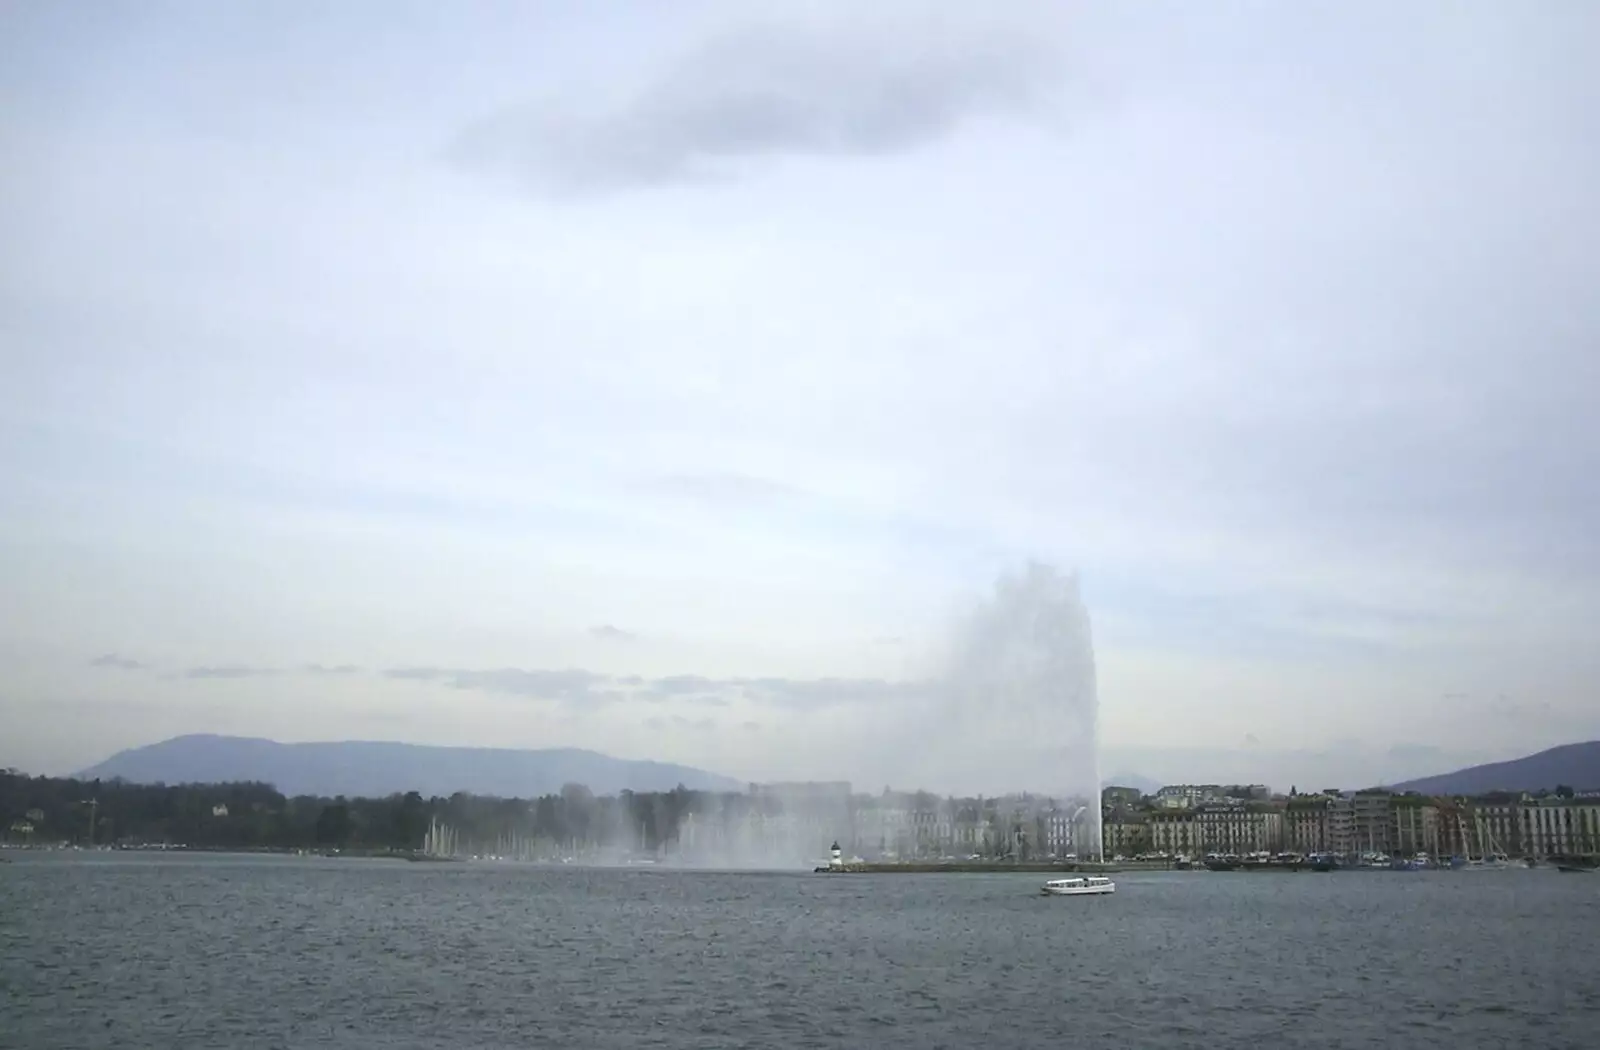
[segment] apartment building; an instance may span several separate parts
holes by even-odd
[[[1527,800],[1519,807],[1518,818],[1519,841],[1526,855],[1537,857],[1572,855],[1600,855],[1600,792],[1569,798],[1551,797]]]
[[[1107,857],[1130,857],[1154,851],[1150,820],[1146,815],[1130,813],[1121,819],[1106,822],[1103,826],[1104,852]]]
[[[1374,853],[1389,853],[1393,848],[1396,837],[1392,793],[1379,790],[1357,791],[1348,797],[1350,824],[1350,850],[1355,852]]]
[[[1157,810],[1148,816],[1148,837],[1152,851],[1176,855],[1196,856],[1212,853],[1235,853],[1276,852],[1284,848],[1284,813],[1275,805],[1213,802],[1182,810]]]
[[[1392,820],[1393,840],[1384,847],[1386,851],[1396,856],[1409,857],[1422,853],[1434,858],[1441,855],[1442,838],[1439,808],[1430,801],[1414,796],[1397,796],[1392,799]]]
[[[1153,797],[1155,805],[1160,808],[1173,809],[1184,809],[1193,807],[1207,801],[1220,800],[1223,796],[1222,785],[1196,785],[1180,784],[1165,786],[1159,789]]]
[[[1288,798],[1284,809],[1285,843],[1287,849],[1306,855],[1324,853],[1332,851],[1330,832],[1329,810],[1333,800],[1327,795],[1304,795]]]
[[[1420,853],[1438,857],[1502,854],[1516,856],[1600,855],[1600,796],[1570,798],[1501,794],[1458,800],[1365,791],[1346,795],[1297,796],[1286,801],[1284,815],[1287,847],[1303,853],[1326,852],[1345,854],[1371,851],[1406,857]]]

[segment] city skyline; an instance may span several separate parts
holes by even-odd
[[[135,783],[208,783],[239,779],[272,784],[289,794],[380,796],[417,790],[430,797],[464,792],[485,797],[531,797],[571,782],[599,793],[615,792],[617,783],[631,783],[635,790],[667,790],[671,784],[707,791],[724,791],[756,784],[857,784],[849,778],[803,778],[781,781],[737,777],[703,768],[663,766],[651,759],[632,760],[590,751],[453,748],[380,741],[323,741],[289,742],[195,734],[122,751],[93,766],[64,772],[22,768],[24,774],[120,779]],[[1169,785],[1250,785],[1280,796],[1321,791],[1420,790],[1429,794],[1479,794],[1510,790],[1550,790],[1563,785],[1584,790],[1597,783],[1594,762],[1600,740],[1566,745],[1532,755],[1500,756],[1505,760],[1421,772],[1415,767],[1398,776],[1352,779],[1321,775],[1332,768],[1349,767],[1349,755],[1323,766],[1301,760],[1281,778],[1253,776],[1250,768],[1218,771],[1215,754],[1195,767],[1212,771],[1203,777],[1158,777],[1121,767],[1101,777],[1101,792],[1134,789],[1153,796]],[[999,789],[961,787],[945,777],[883,785],[885,791],[955,797],[1026,795],[1061,798],[1081,796],[1082,791],[1011,782]],[[1421,747],[1408,753],[1413,761],[1439,753]]]
[[[0,845],[53,849],[82,844],[126,848],[334,849],[447,858],[616,864],[647,857],[716,866],[772,868],[812,864],[826,848],[838,859],[861,851],[885,862],[1052,861],[1077,859],[1085,848],[1099,858],[1102,822],[1106,852],[1119,862],[1217,856],[1285,857],[1363,859],[1366,866],[1415,870],[1451,859],[1450,867],[1518,857],[1566,860],[1581,870],[1600,846],[1600,791],[1479,792],[1462,796],[1383,790],[1274,793],[1264,785],[1168,785],[1150,793],[1123,787],[1106,788],[1097,803],[1026,795],[979,798],[942,797],[928,792],[857,792],[847,781],[750,784],[746,789],[592,792],[579,784],[516,800],[458,792],[445,796],[408,792],[366,795],[290,794],[256,781],[166,784],[32,779],[0,770],[0,790],[15,819],[0,828]]]
[[[1600,657],[1586,634],[1600,614],[1600,479],[1591,468],[1600,310],[1591,297],[1600,143],[1586,132],[1600,89],[1583,43],[1600,32],[1596,9],[1472,4],[1176,11],[1026,0],[993,11],[934,2],[686,3],[399,9],[363,0],[285,17],[275,5],[7,6],[0,15],[0,229],[0,765],[62,773],[179,733],[589,749],[693,765],[750,780],[916,781],[946,769],[956,789],[1048,785],[1062,748],[1033,731],[1057,712],[1021,711],[1006,721],[930,699],[962,620],[1003,574],[1036,559],[1078,576],[1093,626],[1102,773],[1197,781],[1228,769],[1257,782],[1381,783],[1600,737]]]

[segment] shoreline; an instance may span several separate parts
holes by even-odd
[[[1240,873],[1308,873],[1394,871],[1450,871],[1449,865],[1415,869],[1340,864],[1330,867],[1306,861],[1243,862],[1226,868],[1209,868],[1202,862],[1183,867],[1169,860],[1104,862],[1016,861],[881,861],[785,868],[749,868],[676,862],[619,860],[606,862],[435,855],[420,851],[364,848],[337,850],[300,847],[248,847],[148,845],[73,847],[0,845],[0,862],[32,854],[154,855],[269,856],[308,859],[385,860],[410,863],[479,866],[486,864],[521,867],[721,873],[739,871],[826,875],[1021,874],[1061,876],[1176,871],[1225,875]],[[1503,870],[1553,870],[1600,873],[1600,857],[1563,855],[1541,859],[1531,866],[1519,861]]]
[[[1133,871],[1156,871],[1171,870],[1169,862],[1132,862],[1112,863],[1078,862],[1072,863],[1050,862],[1009,862],[957,861],[953,862],[868,862],[845,864],[839,867],[819,866],[813,869],[813,874],[990,874],[1013,873],[1040,874],[1103,874]]]

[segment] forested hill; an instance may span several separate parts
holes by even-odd
[[[1526,792],[1535,793],[1562,788],[1584,792],[1600,790],[1600,740],[1560,746],[1513,760],[1471,767],[1394,785],[1394,790],[1436,795],[1476,795],[1497,792]]]
[[[447,796],[458,792],[509,797],[532,797],[560,791],[564,784],[579,783],[602,795],[625,791],[668,791],[680,784],[694,790],[733,791],[745,789],[745,783],[697,768],[651,761],[627,760],[574,748],[526,750],[429,746],[377,741],[282,743],[264,739],[211,735],[186,735],[117,754],[78,775],[87,779],[119,778],[140,783],[255,781],[269,783],[289,795],[378,797],[413,790],[429,796]]]
[[[532,800],[466,795],[426,798],[415,791],[375,798],[286,796],[264,783],[145,785],[113,780],[33,777],[9,771],[0,773],[0,839],[14,845],[165,845],[224,849],[351,849],[412,851],[420,848],[432,820],[448,824],[463,849],[487,852],[508,841],[544,844],[551,851],[607,846],[652,850],[676,839],[680,822],[691,812],[730,812],[748,803],[748,795],[699,793],[680,787],[671,791],[598,796],[578,784]]]

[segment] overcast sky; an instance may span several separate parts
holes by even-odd
[[[1600,7],[1577,3],[694,3],[142,3],[0,7],[0,764],[58,773],[179,732],[589,748],[755,778],[848,777],[869,790],[951,772],[935,789],[1040,787],[1052,774],[1024,726],[975,735],[923,699],[956,617],[1028,557],[1078,573],[1095,628],[1105,769],[1170,779],[1360,780],[1419,774],[1600,735],[1598,299]]]

